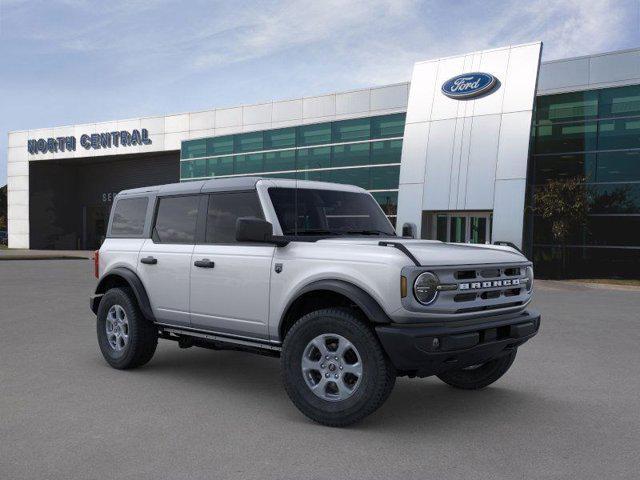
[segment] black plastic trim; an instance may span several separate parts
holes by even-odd
[[[116,267],[101,279],[96,288],[95,295],[92,299],[91,303],[92,311],[97,314],[98,307],[100,302],[95,300],[95,296],[106,293],[106,286],[111,278],[118,277],[122,279],[129,285],[135,296],[139,307],[146,319],[155,322],[155,317],[151,308],[149,298],[143,284],[135,272],[125,267]]]

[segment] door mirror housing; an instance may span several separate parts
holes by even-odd
[[[285,246],[288,242],[280,238],[273,236],[273,226],[269,221],[254,217],[239,217],[236,221],[236,241],[241,242],[270,243],[279,246]]]

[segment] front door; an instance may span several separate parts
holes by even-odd
[[[138,274],[147,291],[154,315],[159,322],[178,325],[190,325],[189,307],[191,259],[195,243],[200,195],[183,195],[159,198],[156,217],[151,239],[146,240],[139,254],[138,261]]]
[[[432,214],[430,238],[440,240],[445,242],[462,243],[471,243],[482,244],[491,242],[491,226],[492,216],[491,212],[441,212]]]
[[[275,248],[273,245],[261,244],[237,243],[235,239],[235,225],[238,217],[253,217],[264,218],[256,192],[228,192],[216,193],[209,196],[205,230],[205,243],[196,245],[192,255],[190,308],[192,326],[216,332],[248,337],[268,339],[269,291],[271,268]]]

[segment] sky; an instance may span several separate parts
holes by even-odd
[[[174,113],[300,97],[410,80],[413,62],[541,39],[544,43],[542,61],[640,47],[640,0],[416,1],[411,0],[317,1],[114,0],[104,1],[64,0],[0,0],[0,186],[6,183],[7,135],[10,131]]]

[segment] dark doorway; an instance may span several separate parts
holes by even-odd
[[[98,248],[104,239],[109,215],[113,199],[118,192],[125,189],[179,182],[179,151],[159,154],[146,154],[63,160],[30,161],[30,248],[35,249],[82,249],[89,250]]]

